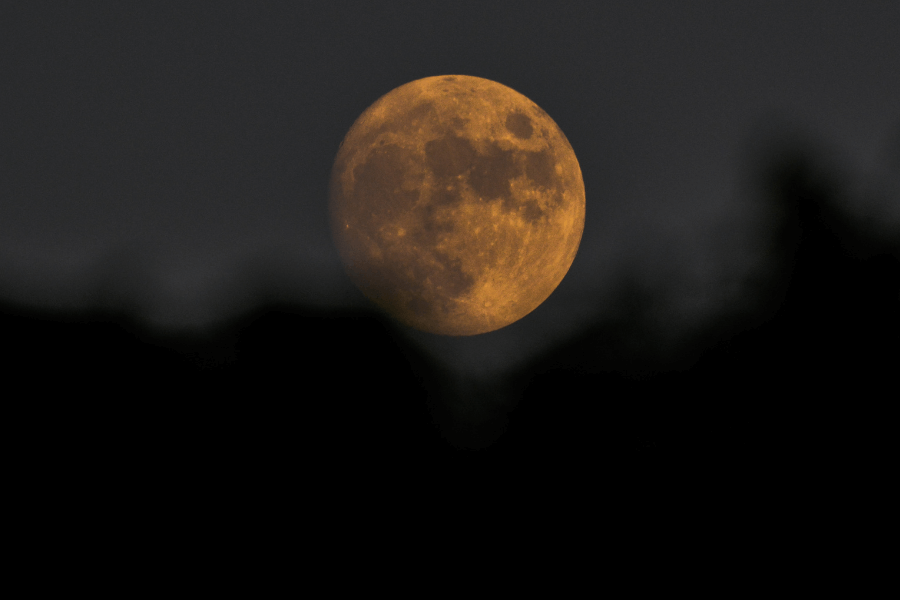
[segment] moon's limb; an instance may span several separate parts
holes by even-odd
[[[332,173],[330,196],[333,236],[349,276],[365,295],[404,324],[429,332],[453,335],[470,335],[496,330],[525,316],[542,303],[560,283],[575,257],[583,231],[585,199],[580,167],[568,140],[549,116],[526,97],[496,82],[468,76],[442,76],[413,81],[383,96],[359,117],[342,143]]]

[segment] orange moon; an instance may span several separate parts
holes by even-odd
[[[455,75],[430,77],[406,83],[381,97],[356,120],[341,144],[332,169],[329,196],[332,236],[349,277],[364,295],[401,323],[429,333],[462,336],[491,332],[523,318],[545,301],[564,278],[577,252],[584,227],[585,195],[581,171],[572,147],[556,123],[530,99],[502,84],[478,77]]]

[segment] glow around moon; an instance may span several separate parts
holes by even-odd
[[[431,77],[410,82],[381,97],[357,119],[343,141],[333,167],[330,188],[331,231],[349,277],[367,297],[400,322],[423,331],[449,335],[472,335],[492,331],[513,323],[533,311],[556,289],[574,260],[584,228],[585,194],[580,168],[571,145],[554,121],[537,104],[510,88],[483,78],[456,75]]]

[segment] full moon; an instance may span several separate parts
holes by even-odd
[[[401,323],[429,333],[459,336],[480,334],[500,329],[528,315],[549,297],[565,276],[576,255],[584,228],[585,196],[581,170],[572,147],[556,123],[530,99],[502,84],[478,77],[451,75],[423,78],[400,86],[380,98],[355,121],[339,148],[332,171],[329,194],[332,235],[348,276],[364,295]]]

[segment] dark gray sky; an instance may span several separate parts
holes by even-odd
[[[200,329],[247,310],[272,292],[300,305],[327,308],[363,306],[364,300],[345,278],[329,237],[326,194],[329,171],[339,143],[357,116],[377,98],[410,80],[444,73],[490,78],[523,93],[550,114],[567,135],[580,161],[587,194],[586,224],[580,251],[567,277],[544,305],[515,325],[475,338],[444,338],[401,330],[424,349],[472,374],[510,366],[599,319],[615,317],[624,288],[637,285],[656,297],[655,326],[661,344],[753,302],[752,275],[766,268],[760,242],[770,221],[755,198],[754,159],[796,138],[813,146],[824,169],[839,170],[853,212],[870,215],[883,236],[900,235],[900,37],[900,2],[793,0],[740,2],[728,0],[596,2],[165,2],[19,3],[0,7],[0,298],[49,310],[122,305],[154,329]]]

